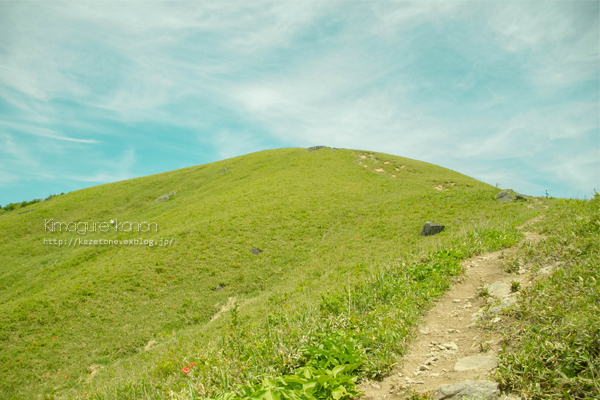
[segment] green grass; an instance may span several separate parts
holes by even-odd
[[[549,238],[536,245],[523,248],[519,255],[519,261],[537,268],[553,266],[555,270],[551,276],[541,280],[532,287],[523,291],[520,308],[511,313],[513,318],[505,332],[506,346],[497,370],[497,378],[506,389],[514,390],[531,399],[600,399],[600,197],[597,193],[592,201],[561,200],[556,203],[554,212],[549,213],[538,225],[538,229]]]
[[[256,153],[219,162],[81,190],[29,205],[33,212],[19,215],[14,211],[0,212],[0,399],[34,398],[41,394],[49,398],[165,398],[172,391],[183,396],[215,395],[242,385],[258,383],[261,377],[290,374],[303,365],[301,348],[316,346],[332,334],[354,332],[351,337],[365,350],[366,362],[357,373],[362,377],[378,377],[387,371],[410,338],[416,320],[459,272],[458,261],[475,253],[513,245],[521,237],[514,227],[546,210],[517,202],[501,204],[492,198],[500,190],[448,169],[405,158],[375,153],[326,149],[310,152],[305,149],[283,149]],[[85,234],[44,231],[44,219],[59,221],[106,221],[157,222],[158,233],[100,232]],[[53,239],[174,240],[170,246],[44,246],[43,238]],[[447,228],[436,237],[419,237],[420,228],[425,221],[441,222]],[[240,307],[211,322],[212,317],[233,297]],[[194,378],[180,370],[195,361]],[[168,201],[153,203],[157,197],[177,190]],[[262,249],[262,254],[252,255],[252,247]],[[449,190],[435,190],[441,184]]]

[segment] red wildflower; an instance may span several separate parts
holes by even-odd
[[[189,372],[189,368],[185,367],[183,369],[182,367],[182,371],[185,375],[186,374]]]
[[[189,365],[191,367],[195,367],[196,365],[196,363],[194,362],[190,362]]]

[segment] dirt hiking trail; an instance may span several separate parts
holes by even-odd
[[[497,324],[504,323],[500,311],[517,304],[517,294],[510,290],[517,281],[521,289],[531,285],[535,278],[530,270],[522,267],[514,273],[503,272],[502,262],[526,242],[537,242],[545,238],[541,235],[524,231],[525,238],[518,245],[499,251],[476,256],[463,262],[465,272],[439,300],[435,306],[424,316],[418,329],[418,335],[409,346],[407,352],[398,365],[383,381],[364,382],[360,388],[365,394],[364,400],[385,399],[406,399],[416,393],[422,395],[428,393],[432,399],[460,399],[464,398],[479,399],[515,399],[519,397],[501,394],[490,378],[496,363],[496,356],[501,347],[499,334],[480,328],[481,321]],[[522,230],[529,224],[539,221],[543,216],[528,221],[516,229]],[[488,295],[481,296],[484,286]],[[444,387],[438,392],[441,385],[454,385]]]

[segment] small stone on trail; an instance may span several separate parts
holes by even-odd
[[[251,249],[251,253],[254,255],[258,255],[263,252],[259,249],[255,247],[254,247]]]
[[[507,284],[500,281],[498,281],[488,286],[488,288],[489,294],[494,297],[500,299],[510,295],[511,291],[511,287]]]
[[[451,343],[447,343],[440,345],[442,346],[446,349],[453,350],[458,350],[458,346],[453,342],[449,342]]]
[[[487,356],[469,356],[461,359],[457,361],[454,367],[454,371],[463,371],[482,368],[487,369],[492,368],[496,366],[496,358]]]
[[[498,383],[490,381],[473,381],[468,380],[454,384],[446,384],[439,387],[434,397],[434,400],[493,400],[498,398],[500,394],[500,390],[498,388]]]

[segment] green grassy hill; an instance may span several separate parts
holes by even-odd
[[[0,214],[0,399],[38,398],[39,394],[57,398],[160,398],[172,391],[214,394],[264,373],[289,373],[298,362],[298,348],[316,341],[328,330],[359,331],[369,358],[364,374],[376,376],[386,370],[409,338],[416,318],[459,271],[457,261],[479,251],[513,245],[521,237],[514,227],[544,210],[521,202],[500,204],[493,198],[498,189],[453,171],[423,162],[384,154],[327,148],[316,151],[294,148],[260,152],[218,162],[80,190]],[[62,223],[77,222],[108,222],[108,232],[50,232],[47,221]],[[154,245],[66,245],[76,240],[154,241]],[[115,226],[127,229],[128,223],[156,222],[157,232],[115,232]],[[428,220],[447,226],[439,236],[419,237],[419,229]],[[192,377],[180,372],[191,361],[198,365]],[[363,291],[364,304],[357,304],[352,291]],[[210,322],[227,303],[234,308]],[[395,278],[407,285],[383,288]],[[366,294],[378,290],[389,295],[388,299]],[[158,197],[176,191],[167,201],[155,202]],[[393,310],[392,299],[406,299]],[[47,240],[63,240],[63,246],[43,242]],[[371,318],[390,318],[378,325]]]

